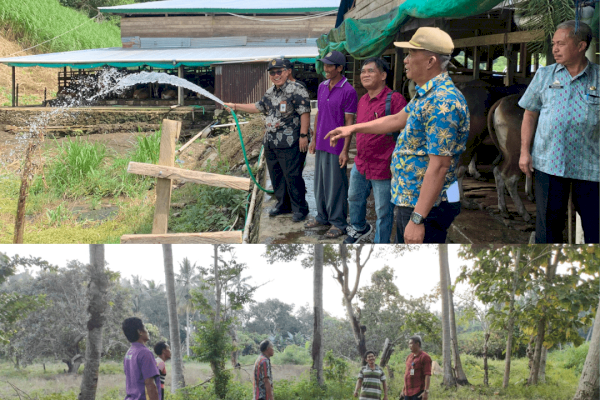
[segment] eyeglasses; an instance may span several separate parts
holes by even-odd
[[[271,70],[270,72],[269,70],[269,75],[271,76],[280,75],[285,71],[283,70]]]

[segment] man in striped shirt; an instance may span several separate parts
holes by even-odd
[[[253,400],[273,400],[273,384],[270,359],[274,354],[274,350],[272,342],[268,340],[264,340],[260,345],[260,349],[261,353],[254,364],[254,389]]]
[[[165,362],[171,359],[171,353],[170,346],[163,341],[159,341],[154,347],[154,351],[157,356],[156,359],[157,367],[159,371],[160,375],[160,380],[161,386],[159,399],[164,400],[165,396],[165,381],[167,373],[166,368]]]
[[[360,390],[360,400],[373,400],[371,399],[381,400],[382,387],[383,389],[383,400],[387,400],[388,398],[387,392],[386,377],[383,371],[379,366],[375,364],[375,354],[372,350],[365,353],[365,360],[367,365],[363,366],[359,372],[358,379],[354,394],[354,397],[359,397],[359,388]]]

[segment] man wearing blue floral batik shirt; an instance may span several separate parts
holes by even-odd
[[[521,130],[521,152],[519,166],[528,176],[535,175],[536,219],[535,243],[562,243],[569,195],[572,190],[572,199],[576,210],[580,214],[586,243],[599,243],[599,213],[600,160],[599,142],[600,84],[600,67],[587,59],[585,55],[592,38],[591,28],[583,22],[568,21],[558,25],[552,41],[553,53],[556,63],[539,69],[519,103],[525,110]]]

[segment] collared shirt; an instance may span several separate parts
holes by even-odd
[[[391,166],[392,174],[392,202],[398,206],[415,207],[429,162],[429,155],[452,156],[450,167],[447,172],[442,190],[434,206],[438,206],[440,202],[447,200],[446,191],[451,184],[456,181],[455,171],[460,155],[465,149],[469,131],[470,122],[468,108],[465,98],[454,85],[446,71],[433,78],[421,87],[416,86],[417,92],[415,96],[406,107],[405,111],[409,114],[406,126],[400,135],[393,153]]]
[[[425,377],[432,374],[432,361],[429,355],[422,350],[417,357],[412,353],[409,354],[406,360],[406,369],[404,377],[404,394],[407,396],[413,396],[425,390]],[[415,372],[411,375],[411,369]]]
[[[274,85],[269,88],[261,100],[255,103],[256,108],[262,113],[266,114],[266,132],[264,140],[264,144],[271,148],[290,148],[298,145],[301,123],[300,116],[305,113],[310,113],[310,103],[307,90],[300,84],[296,82],[287,81],[279,88]]]
[[[125,400],[146,400],[145,389],[145,380],[149,378],[155,377],[155,381],[158,391],[161,387],[158,368],[152,352],[144,345],[138,342],[133,342],[126,354],[124,360],[124,371],[126,378],[126,395]]]
[[[589,61],[587,67],[573,78],[564,65],[554,64],[538,69],[526,92],[519,102],[521,107],[534,112],[540,112],[533,143],[532,156],[534,168],[547,174],[568,178],[598,182],[600,178],[600,159],[599,142],[600,136],[598,123],[600,110],[600,66]]]
[[[338,155],[342,152],[344,145],[344,140],[339,140],[335,147],[331,147],[329,139],[324,139],[325,135],[330,131],[334,129],[345,125],[345,114],[356,114],[357,106],[357,95],[355,90],[345,77],[343,77],[330,91],[329,88],[330,79],[321,83],[318,88],[318,113],[316,131],[316,150],[325,151],[332,154]]]
[[[386,377],[383,371],[376,363],[373,369],[371,369],[368,364],[362,367],[358,375],[358,379],[362,379],[362,385],[359,400],[369,400],[374,399],[378,400],[381,399],[382,389],[382,384],[386,381]]]
[[[355,164],[359,173],[360,173],[370,180],[387,180],[391,179],[391,173],[390,168],[392,152],[395,146],[395,142],[392,135],[383,135],[356,133],[356,140],[357,154],[355,158]],[[388,95],[391,91],[390,87],[385,86],[381,92],[372,99],[368,93],[362,96],[358,104],[357,117],[357,123],[369,122],[381,117],[385,116],[386,100]],[[393,93],[391,98],[390,111],[391,114],[396,114],[404,108],[407,103],[403,96],[399,93]]]
[[[270,359],[261,353],[255,362],[254,367],[254,395],[253,399],[256,400],[262,399],[265,400],[272,400],[267,398],[267,394],[266,387],[263,379],[267,376],[272,386],[273,381],[272,379],[271,366]]]

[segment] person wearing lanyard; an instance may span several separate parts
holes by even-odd
[[[421,338],[418,336],[412,336],[409,341],[409,348],[411,351],[406,360],[406,369],[404,377],[404,386],[401,393],[400,398],[406,400],[427,400],[429,392],[431,373],[432,375],[432,361],[429,355],[421,349]]]
[[[558,25],[552,41],[555,64],[539,68],[518,105],[525,109],[521,130],[521,151],[519,163],[520,169],[529,176],[535,175],[536,218],[535,243],[562,243],[569,195],[572,191],[572,200],[576,210],[581,216],[585,243],[598,243],[600,236],[599,190],[600,186],[600,134],[598,125],[600,109],[600,66],[588,60],[585,55],[592,38],[591,28],[581,21],[577,30],[576,21],[568,21]]]

